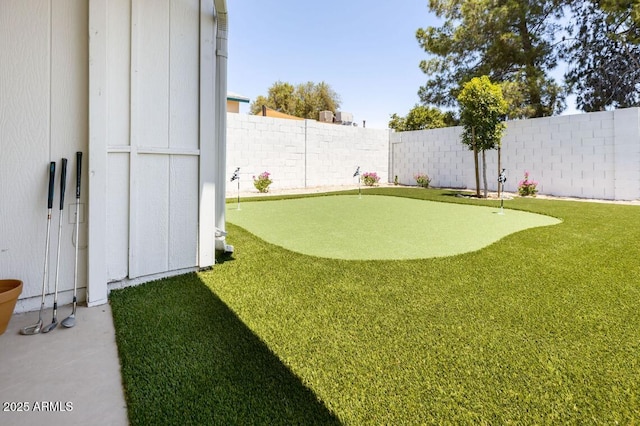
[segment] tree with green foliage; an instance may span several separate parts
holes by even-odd
[[[398,132],[417,130],[430,129],[453,126],[457,125],[457,120],[452,112],[443,112],[438,108],[421,105],[416,104],[408,113],[405,117],[398,116],[396,113],[392,114],[388,126],[392,129]]]
[[[505,125],[502,120],[508,108],[508,103],[504,100],[500,85],[492,83],[488,76],[476,77],[464,84],[458,96],[458,101],[460,105],[460,121],[463,127],[462,142],[474,151],[475,176],[476,180],[476,195],[480,198],[480,190],[478,164],[478,153],[482,152],[484,188],[484,197],[487,198],[486,150],[499,148]]]
[[[283,113],[291,115],[295,115],[297,103],[297,100],[295,96],[295,88],[292,84],[285,82],[277,81],[268,89],[268,93],[266,97],[261,95],[256,98],[250,106],[250,110],[252,114],[260,114],[262,110],[263,105]]]
[[[267,96],[258,96],[250,107],[251,114],[260,114],[262,110],[263,105],[274,110],[291,115],[303,118],[314,119],[318,120],[320,111],[330,111],[334,113],[340,108],[340,96],[332,89],[330,85],[324,82],[317,83],[309,82],[294,86],[290,83],[278,81],[269,88]]]
[[[618,37],[621,37],[628,42],[636,44],[640,44],[640,1],[636,0],[595,0],[608,15],[609,23],[615,24],[616,31],[615,32]]]
[[[429,78],[427,82],[419,91],[421,102],[438,106],[453,106],[463,84],[478,76],[487,75],[493,81],[501,83],[510,82],[509,93],[513,95],[511,102],[518,101],[511,110],[524,117],[538,117],[558,114],[565,108],[564,92],[549,74],[557,66],[558,58],[554,45],[555,32],[560,29],[560,21],[565,0],[517,1],[513,0],[429,0],[429,9],[445,22],[439,27],[431,26],[417,31],[416,36],[420,45],[431,57],[421,62],[420,67]]]
[[[585,112],[601,111],[610,108],[622,108],[640,105],[640,44],[635,44],[637,29],[631,17],[631,8],[623,13],[604,10],[597,1],[582,1],[571,4],[572,17],[566,31],[571,35],[564,46],[562,55],[569,66],[564,78],[576,96],[576,105]]]

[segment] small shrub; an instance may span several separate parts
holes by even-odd
[[[377,174],[376,172],[366,172],[362,174],[362,181],[365,186],[373,186],[377,184],[379,182],[380,178]]]
[[[270,178],[270,173],[266,171],[262,173],[256,178],[256,176],[253,176],[254,184],[255,188],[261,193],[265,193],[268,192],[269,186],[273,181]]]
[[[397,185],[395,186],[399,185],[399,182],[398,177],[396,174],[394,180],[394,185]]]
[[[427,174],[423,173],[419,173],[414,175],[414,179],[416,180],[417,185],[424,188],[428,188],[431,180]]]
[[[529,172],[525,171],[524,175],[524,179],[519,182],[518,187],[518,192],[520,196],[535,196],[538,191],[537,188],[538,182],[533,180],[529,180]]]

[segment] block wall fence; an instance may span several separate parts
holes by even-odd
[[[358,166],[364,171],[376,172],[384,183],[389,175],[389,130],[371,129],[323,123],[312,120],[294,120],[229,113],[227,117],[227,157],[226,166],[229,179],[236,168],[240,166],[240,191],[255,191],[252,178],[265,171],[270,172],[273,180],[272,189],[285,189],[358,184],[358,180],[352,176]],[[234,194],[237,188],[236,183],[227,182],[227,194]]]
[[[376,171],[383,181],[392,182],[396,176],[401,185],[415,185],[413,175],[419,172],[427,173],[432,179],[431,186],[475,189],[473,154],[460,141],[462,127],[396,133],[388,130],[351,127],[320,123],[310,120],[299,121],[233,114],[228,114],[227,173],[232,173],[236,166],[242,169],[241,190],[253,191],[252,176],[266,170],[272,173],[274,189],[358,184],[352,173],[359,164],[362,171]],[[531,178],[539,182],[539,193],[550,195],[619,200],[640,200],[640,107],[612,111],[512,121],[507,122],[502,142],[501,163],[507,170],[506,190],[514,193],[526,170]],[[487,175],[489,190],[497,190],[498,160],[497,150],[487,151]],[[233,194],[236,186],[227,183],[227,194]]]

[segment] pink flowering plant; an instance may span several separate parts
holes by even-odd
[[[273,181],[270,177],[270,173],[266,171],[262,172],[264,173],[259,174],[257,178],[253,176],[254,185],[257,190],[261,193],[265,193],[268,192],[269,186]]]
[[[431,181],[430,177],[425,173],[418,173],[414,175],[414,179],[416,180],[417,185],[424,188],[428,188]]]
[[[537,188],[538,182],[530,179],[529,176],[529,172],[525,171],[524,175],[524,179],[519,182],[518,187],[518,192],[520,196],[535,196],[538,191]]]
[[[376,172],[366,172],[362,174],[362,181],[365,186],[373,186],[377,184],[379,182],[380,178],[377,174]]]

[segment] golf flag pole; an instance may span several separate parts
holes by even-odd
[[[504,193],[504,184],[507,180],[505,172],[507,170],[503,168],[500,174],[499,173],[498,181],[500,188],[499,187],[500,193],[500,210],[499,214],[503,215],[504,213],[503,209]]]
[[[360,168],[358,165],[357,168],[353,176],[354,177],[358,176],[358,190],[359,198],[361,198],[361,183],[360,172]]]
[[[241,168],[237,167],[232,177],[231,178],[231,182],[237,180],[237,210],[240,210],[240,169]]]

